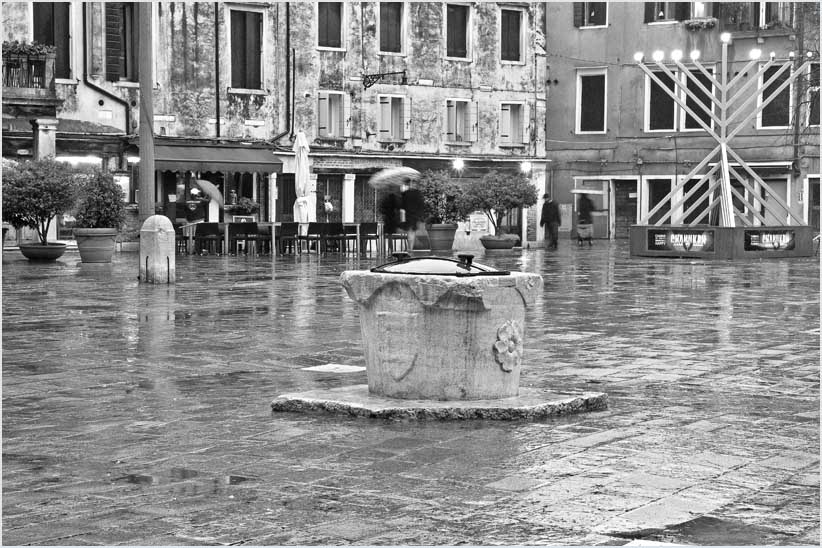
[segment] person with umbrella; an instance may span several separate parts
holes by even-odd
[[[385,169],[371,177],[369,182],[375,189],[387,191],[378,204],[378,210],[382,217],[384,225],[384,233],[391,234],[401,230],[407,233],[409,250],[413,249],[416,239],[416,234],[424,220],[424,200],[420,191],[412,186],[414,180],[420,176],[419,172],[411,168],[405,167]]]

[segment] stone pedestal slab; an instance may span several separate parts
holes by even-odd
[[[588,411],[603,410],[607,408],[607,395],[603,393],[585,392],[551,392],[533,389],[521,388],[519,396],[509,398],[463,401],[437,401],[388,398],[372,394],[367,385],[356,385],[340,388],[316,390],[279,395],[271,404],[273,412],[322,412],[370,418],[405,419],[464,420],[474,419],[497,420],[533,420]]]

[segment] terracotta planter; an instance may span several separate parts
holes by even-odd
[[[66,252],[66,244],[62,243],[49,243],[45,244],[35,243],[20,244],[19,248],[22,254],[31,261],[36,261],[40,262],[49,261],[54,261],[61,257]]]
[[[431,251],[449,251],[452,249],[455,235],[457,228],[457,224],[431,224],[427,229],[430,247]]]
[[[115,249],[115,242],[118,231],[114,228],[75,228],[74,233],[82,263],[110,263]]]
[[[509,250],[513,248],[517,242],[517,240],[510,238],[500,238],[493,236],[484,236],[479,239],[485,249],[496,249]]]

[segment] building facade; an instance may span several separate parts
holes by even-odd
[[[680,2],[628,3],[606,2],[546,3],[547,78],[549,85],[546,141],[550,165],[548,179],[566,213],[562,229],[573,234],[575,227],[573,214],[579,193],[587,193],[595,202],[594,227],[596,238],[628,238],[628,227],[643,220],[652,224],[671,209],[671,201],[648,220],[649,212],[718,145],[696,116],[716,128],[709,115],[695,106],[700,99],[718,116],[718,105],[711,106],[710,95],[722,96],[712,85],[709,74],[721,81],[722,33],[729,33],[728,60],[728,96],[738,92],[739,99],[729,106],[730,117],[737,116],[727,132],[738,131],[729,145],[802,220],[819,228],[819,12],[817,3],[748,2],[742,3]],[[684,64],[694,50],[708,73],[698,75],[699,84],[688,79],[670,57],[684,51]],[[777,220],[764,207],[758,216],[746,210],[752,225],[776,223],[798,224],[798,220],[787,212]],[[648,63],[657,54],[671,74],[651,63],[651,70],[661,78],[657,81],[640,69],[635,58],[641,52]],[[777,87],[809,54],[813,60],[806,72],[781,91]],[[762,189],[755,198],[739,181],[732,181],[733,188],[758,205],[774,198]],[[763,88],[763,81],[785,64],[792,65],[775,84]],[[760,114],[745,120],[772,92],[778,95]],[[661,84],[677,90],[679,103],[661,89]],[[758,50],[762,61],[749,67],[750,53]],[[691,203],[687,198],[674,213],[686,214]],[[758,76],[758,71],[773,56],[774,66]],[[692,96],[672,81],[672,76],[685,85]],[[747,181],[759,192],[759,184]],[[697,208],[684,222],[700,212]]]
[[[257,2],[219,3],[157,2],[150,7],[154,59],[152,71],[157,210],[182,223],[192,207],[191,191],[201,179],[215,184],[229,204],[244,197],[261,205],[255,214],[260,220],[291,221],[295,197],[293,141],[297,132],[304,132],[310,143],[311,182],[310,213],[319,218],[325,197],[334,205],[331,221],[375,221],[377,196],[366,180],[379,169],[396,166],[449,171],[457,178],[481,176],[488,168],[511,172],[529,167],[532,181],[543,191],[547,164],[545,141],[544,4],[524,2],[486,3],[321,2],[317,3]],[[45,84],[13,82],[5,77],[12,58],[4,53],[4,158],[31,156],[38,133],[31,120],[52,120],[55,153],[72,161],[102,164],[117,174],[132,202],[137,203],[139,162],[140,70],[140,3],[100,2],[10,2],[3,5],[3,39],[7,42],[37,42],[55,45],[54,78]],[[537,238],[536,215],[520,212],[509,219],[509,227],[530,241]],[[6,101],[10,87],[29,95],[49,96],[35,109]],[[210,205],[206,220],[222,220],[232,212]],[[463,160],[464,169],[454,169],[455,159]]]

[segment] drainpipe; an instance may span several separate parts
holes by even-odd
[[[285,100],[286,106],[286,129],[272,138],[272,142],[275,142],[290,132],[293,137],[293,119],[291,113],[291,98],[292,82],[289,76],[291,73],[291,58],[292,52],[290,46],[290,3],[285,2],[285,30],[286,34],[285,39],[286,63],[286,67],[285,71],[286,75],[286,96]]]
[[[83,56],[84,60],[83,75],[84,84],[105,96],[124,106],[125,108],[125,132],[128,136],[131,132],[131,107],[128,101],[122,98],[110,91],[96,84],[89,80],[88,76],[90,64],[87,39],[88,34],[87,29],[87,3],[83,2],[82,6],[83,26]]]
[[[219,138],[221,133],[220,116],[220,92],[219,53],[219,3],[215,1],[214,6],[215,11],[214,28],[215,31],[214,36],[215,49],[214,47],[215,65],[215,112],[216,120],[215,125],[216,137]]]

